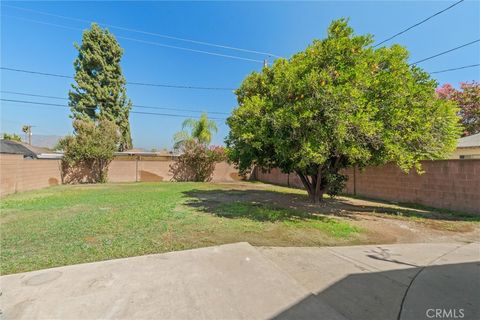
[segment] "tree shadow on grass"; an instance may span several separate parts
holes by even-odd
[[[413,208],[379,201],[367,200],[361,200],[347,197],[327,198],[324,203],[316,205],[310,203],[306,195],[294,193],[257,189],[223,189],[203,190],[195,189],[183,192],[188,198],[185,204],[198,210],[219,216],[230,218],[246,218],[258,221],[278,221],[312,219],[324,220],[326,215],[338,216],[358,220],[357,213],[372,213],[399,217],[397,216],[438,220],[461,221],[480,221],[480,216],[426,208]]]
[[[408,203],[401,203],[384,201],[365,197],[347,195],[338,200],[353,208],[353,210],[360,212],[371,212],[379,214],[392,215],[397,217],[400,216],[433,220],[452,221],[480,222],[480,215],[475,214],[444,209],[434,208],[418,204]]]
[[[306,198],[299,195],[283,195],[277,192],[261,190],[225,190],[221,189],[208,191],[194,189],[183,193],[189,198],[185,204],[200,211],[222,217],[234,219],[237,218],[245,218],[256,221],[263,222],[269,222],[301,220],[309,219],[322,220],[329,219],[323,215],[315,215],[312,210],[307,210]]]

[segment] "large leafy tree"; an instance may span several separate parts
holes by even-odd
[[[178,149],[184,144],[188,141],[194,141],[201,144],[208,145],[211,141],[213,133],[216,133],[218,129],[215,121],[208,119],[208,115],[204,112],[199,119],[195,119],[191,118],[185,120],[182,124],[182,130],[178,132],[174,135],[174,149]]]
[[[466,82],[461,82],[459,91],[449,84],[445,84],[441,87],[437,89],[437,95],[442,99],[454,101],[459,107],[458,115],[460,116],[462,125],[464,129],[463,135],[465,136],[480,133],[480,84],[474,81],[470,83]]]
[[[265,170],[277,167],[284,172],[294,172],[298,174],[313,202],[321,201],[324,193],[336,194],[342,189],[345,178],[339,173],[342,168],[356,165],[361,167],[393,162],[406,171],[413,167],[420,169],[420,160],[442,158],[454,148],[459,133],[456,109],[453,103],[435,98],[436,82],[417,66],[408,66],[408,50],[398,45],[373,49],[371,35],[355,35],[345,19],[333,21],[329,27],[327,37],[322,40],[316,40],[302,52],[296,54],[288,60],[279,58],[272,66],[248,76],[237,91],[238,106],[227,120],[231,130],[226,140],[230,159],[237,164],[241,172],[245,172],[255,165]]]
[[[113,34],[94,23],[90,29],[84,31],[81,45],[75,44],[79,53],[74,62],[76,84],[72,84],[72,89],[69,93],[69,103],[75,120],[83,120],[90,119],[94,121],[101,119],[112,121],[116,124],[120,133],[119,151],[123,151],[132,147],[129,119],[129,113],[132,105],[126,94],[125,81],[120,64],[123,51]]]

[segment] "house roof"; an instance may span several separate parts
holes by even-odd
[[[24,156],[25,157],[36,158],[36,154],[28,148],[19,142],[1,139],[0,142],[0,153],[7,154],[19,154]]]
[[[479,133],[472,135],[461,138],[458,141],[457,148],[465,148],[480,147],[480,133]]]
[[[116,152],[113,154],[117,157],[127,157],[138,156],[155,158],[160,157],[175,157],[178,155],[168,152],[163,152],[165,151],[157,152],[141,152],[133,151],[135,152],[129,151],[126,151],[122,152]]]
[[[51,149],[44,147],[33,146],[23,142],[21,144],[25,147],[30,150],[34,153],[38,155],[38,154],[45,153],[51,153],[52,151]]]

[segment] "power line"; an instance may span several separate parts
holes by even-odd
[[[171,45],[161,43],[152,41],[148,41],[134,38],[121,36],[115,36],[116,38],[146,44],[175,49],[210,55],[228,58],[247,61],[259,63],[263,63],[263,60],[254,59],[248,58],[232,55],[223,54],[209,51]],[[35,23],[40,24],[52,26],[66,29],[78,31],[83,31],[83,29],[47,22],[31,19],[2,14],[4,16],[26,21]]]
[[[129,113],[148,115],[167,116],[173,117],[177,117],[184,118],[189,117],[185,115],[174,114],[156,113],[152,112],[134,111],[132,111]],[[228,119],[225,118],[209,117],[208,117],[209,119],[214,120],[224,121]],[[199,117],[197,116],[192,116],[195,117]]]
[[[38,97],[54,99],[64,100],[68,100],[67,98],[54,96],[42,95],[25,93],[13,91],[4,90],[0,90],[0,92],[10,94],[26,96],[34,97]]]
[[[230,113],[224,112],[212,111],[204,110],[206,111],[201,111],[199,110],[178,108],[164,107],[151,106],[139,105],[133,104],[132,106],[136,108],[151,109],[165,110],[176,111],[192,112],[199,113],[218,114],[221,115],[230,115]]]
[[[405,33],[410,30],[426,22],[436,16],[456,6],[465,0],[461,0],[457,2],[442,10],[438,12],[411,26],[399,32],[388,38],[373,46],[374,48],[377,47],[386,42],[393,39],[398,36]]]
[[[138,82],[126,82],[127,84],[132,85],[142,86],[157,87],[173,88],[180,89],[184,89],[203,90],[207,90],[226,91],[232,91],[236,90],[235,88],[217,87],[212,87],[192,86],[177,85],[159,84],[148,83]]]
[[[69,108],[69,106],[67,105],[62,104],[46,103],[34,101],[17,100],[13,99],[8,99],[0,98],[0,101],[19,103],[35,105],[39,105],[53,107],[58,107]],[[179,117],[183,118],[190,117],[187,115],[174,114],[162,113],[146,112],[136,111],[131,111],[129,112],[134,114],[153,115],[162,116]],[[223,118],[209,117],[209,119],[216,120],[222,120],[223,122],[227,118]],[[94,107],[84,107],[87,109],[94,109]]]
[[[459,49],[467,46],[471,45],[480,41],[480,39],[478,39],[462,45],[434,55],[423,59],[410,64],[411,67],[411,65],[415,65],[417,64],[434,58],[445,54]]]
[[[458,70],[464,69],[471,68],[475,67],[480,66],[480,64],[472,64],[474,65],[469,65],[455,68],[447,69],[431,72],[429,73],[432,74],[436,74],[440,73],[453,71]]]
[[[56,74],[41,72],[34,71],[28,70],[11,68],[7,67],[1,67],[0,65],[0,69],[3,70],[15,72],[19,72],[33,74],[48,76],[64,78],[73,79],[73,77],[71,76]]]
[[[180,89],[208,90],[231,91],[235,90],[234,88],[218,87],[214,87],[192,86],[179,85],[161,84],[150,83],[136,82],[129,82],[125,82],[130,85],[157,87],[173,88]],[[58,74],[42,72],[23,69],[19,69],[6,67],[0,67],[0,69],[8,71],[25,73],[32,74],[47,76],[74,79],[74,77],[72,76]]]
[[[169,107],[148,106],[132,104],[132,107],[138,108],[151,109],[168,110],[175,111],[196,112],[201,113],[205,112],[211,114],[216,114],[229,115],[229,113],[225,112],[212,111],[204,110],[203,111],[199,110],[179,108]],[[68,100],[68,98],[55,96],[43,95],[27,93],[14,91],[0,90],[0,92],[4,93],[24,96],[45,98],[63,100]]]
[[[97,22],[98,24],[115,29],[138,33],[153,36],[169,39],[187,42],[197,44],[214,47],[257,54],[266,55],[279,58],[282,57],[272,53],[229,46],[214,43],[183,38],[168,35],[152,32],[119,26],[105,23],[101,22]],[[37,13],[48,16],[57,17],[63,19],[80,22],[87,23],[93,22],[86,19],[75,18],[62,15],[54,14],[48,12],[26,8],[16,6],[8,5],[4,5],[5,7],[9,7],[21,10],[26,11]]]

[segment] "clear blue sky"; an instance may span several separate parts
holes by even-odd
[[[342,17],[348,17],[357,34],[372,33],[378,42],[457,1],[386,1],[288,2],[47,2],[1,1],[1,66],[69,75],[73,74],[73,61],[77,54],[72,44],[81,40],[81,31],[90,25],[85,22],[67,20],[12,8],[8,5],[49,12],[55,14],[179,37],[266,52],[288,57],[305,48],[314,38],[323,38],[330,21]],[[261,63],[239,60],[167,48],[118,38],[124,50],[122,65],[127,81],[222,87],[237,87],[247,74],[261,68]],[[478,1],[466,1],[388,43],[399,43],[410,49],[412,62],[480,38],[480,8]],[[236,105],[234,93],[227,91],[208,91],[142,87],[128,85],[128,94],[134,104],[228,112]],[[21,124],[35,124],[34,134],[64,135],[71,132],[71,121],[68,108],[49,107],[7,102],[1,102],[1,132],[20,132]],[[182,118],[133,114],[130,119],[134,146],[148,148],[172,147],[171,136],[181,128]],[[1,90],[66,97],[72,80],[16,73],[1,70]],[[478,43],[420,64],[428,72],[479,63],[480,47]],[[266,56],[210,47],[110,28],[114,35],[261,60]],[[479,80],[479,67],[434,75],[440,84],[448,82],[456,85],[462,81]],[[66,104],[66,101],[32,97],[25,97],[2,93],[2,98]],[[214,139],[214,144],[221,144],[229,129],[223,121],[219,121],[219,130]],[[18,18],[30,19],[74,28],[69,29],[36,23]],[[198,113],[174,111],[162,111],[166,113],[185,114],[187,118]]]

